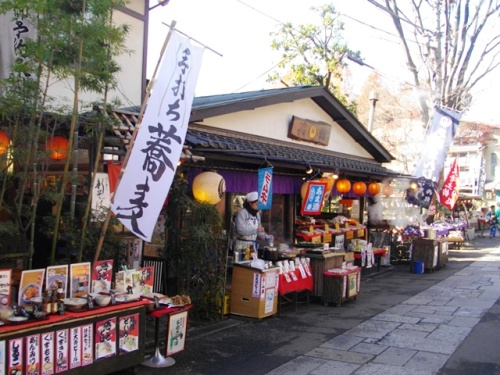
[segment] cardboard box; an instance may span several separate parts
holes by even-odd
[[[277,313],[278,295],[277,284],[279,279],[278,274],[279,268],[275,267],[263,270],[257,269],[244,264],[234,264],[233,271],[230,304],[230,313],[255,318],[262,318],[273,315]]]

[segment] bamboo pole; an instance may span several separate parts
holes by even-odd
[[[147,93],[143,101],[136,126],[135,127],[122,166],[117,182],[115,186],[115,191],[117,191],[120,182],[127,165],[133,146],[142,122],[143,115],[151,94],[151,91],[154,86],[158,70],[167,46],[172,34],[175,29],[176,21],[172,21],[170,28],[165,40],[151,80],[146,89]],[[98,261],[101,250],[112,213],[109,207],[108,212],[101,231],[94,258],[94,262]],[[114,200],[112,196],[110,200]]]

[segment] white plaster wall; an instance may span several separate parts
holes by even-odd
[[[311,99],[303,99],[297,101],[264,107],[246,111],[210,118],[201,123],[201,124],[218,128],[256,135],[303,145],[325,150],[343,153],[349,155],[374,159],[366,150],[353,140],[351,136],[345,131],[335,122]],[[332,125],[332,129],[328,146],[317,145],[313,143],[295,140],[288,138],[288,129],[293,116],[313,121],[321,121]]]
[[[121,67],[121,71],[117,75],[117,87],[108,94],[108,102],[117,98],[121,103],[122,108],[134,105],[141,106],[142,81],[142,53],[143,45],[144,25],[143,21],[132,17],[120,11],[116,11],[113,17],[116,24],[126,24],[130,27],[125,44],[127,49],[132,53],[125,53],[115,59]],[[59,80],[52,79],[50,82],[49,94],[55,98],[57,105],[65,105],[72,106],[74,94],[74,78]],[[85,111],[90,109],[87,107],[83,107],[94,101],[103,101],[103,95],[94,93],[79,91],[80,111]],[[128,6],[142,14],[144,11],[144,0],[132,0]]]

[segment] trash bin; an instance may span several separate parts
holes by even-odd
[[[414,273],[419,274],[423,274],[424,272],[424,262],[420,261],[414,261],[414,266],[413,264],[414,272]]]

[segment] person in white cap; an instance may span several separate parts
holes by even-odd
[[[243,207],[236,216],[235,221],[236,240],[240,246],[245,244],[240,242],[252,242],[255,244],[256,239],[266,240],[269,242],[273,242],[273,236],[265,234],[265,230],[261,224],[261,220],[258,208],[258,192],[251,192],[246,195]]]

